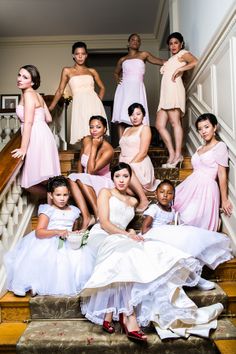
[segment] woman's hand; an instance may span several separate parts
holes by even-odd
[[[131,229],[129,229],[128,232],[128,237],[134,240],[139,241],[139,242],[144,240],[144,239],[141,235],[137,235],[135,232],[135,230]]]
[[[68,236],[68,230],[58,230],[57,232],[57,236],[63,239],[66,239]]]
[[[102,136],[98,138],[92,138],[92,145],[98,148],[102,145],[103,141],[103,136]]]
[[[231,216],[233,208],[231,202],[227,199],[226,201],[222,201],[222,209],[225,215],[230,216]]]
[[[172,76],[172,81],[175,82],[176,78],[180,76],[182,76],[183,72],[184,71],[180,68],[178,68],[174,73]]]
[[[21,158],[23,160],[26,154],[26,151],[24,149],[20,148],[19,149],[15,149],[12,151],[11,152],[13,158]]]

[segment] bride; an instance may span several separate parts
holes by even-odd
[[[194,286],[198,283],[201,272],[201,266],[198,260],[176,248],[164,243],[150,240],[145,241],[143,237],[138,235],[131,229],[126,230],[127,226],[134,216],[134,208],[137,204],[137,200],[126,193],[132,173],[130,166],[125,163],[121,163],[112,170],[112,178],[116,187],[112,189],[103,189],[98,197],[99,223],[92,228],[89,239],[88,246],[94,251],[94,257],[97,253],[95,269],[80,294],[82,298],[81,306],[83,314],[92,322],[103,325],[103,329],[109,333],[113,333],[115,329],[112,322],[119,320],[122,328],[129,339],[137,341],[146,341],[147,337],[140,329],[140,325],[147,326],[152,320],[161,338],[167,335],[172,336],[188,336],[192,331],[196,334],[197,329],[202,336],[203,329],[207,336],[210,328],[216,328],[216,319],[223,309],[223,305],[219,303],[199,309],[188,297],[183,290],[183,286]],[[167,331],[171,330],[171,334]]]

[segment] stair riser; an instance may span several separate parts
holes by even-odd
[[[29,320],[31,315],[30,314],[30,310],[28,305],[23,307],[15,306],[10,306],[4,307],[6,306],[1,306],[0,310],[1,312],[1,322],[21,322]]]
[[[30,306],[32,319],[62,319],[83,318],[80,308],[79,300],[77,297],[63,298],[57,298],[49,297],[47,298],[38,296],[30,300]],[[188,290],[186,291],[191,299],[199,306],[205,306],[220,302],[225,306],[226,306],[227,297],[225,293],[218,288],[214,290],[206,292],[201,292],[197,290]]]

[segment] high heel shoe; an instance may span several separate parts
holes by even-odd
[[[184,158],[181,154],[178,159],[175,161],[171,163],[167,163],[168,166],[165,168],[176,168],[179,167],[180,169],[184,160]]]
[[[113,327],[109,321],[105,321],[104,319],[102,327],[104,331],[108,332],[107,333],[111,334],[115,332],[115,328]]]
[[[119,320],[121,328],[121,332],[124,332],[126,334],[127,338],[133,341],[142,342],[146,343],[147,341],[147,339],[144,332],[142,330],[136,331],[128,331],[127,327],[124,323],[123,314],[119,314]]]

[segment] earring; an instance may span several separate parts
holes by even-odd
[[[35,83],[31,82],[31,86],[35,85],[33,84]]]

